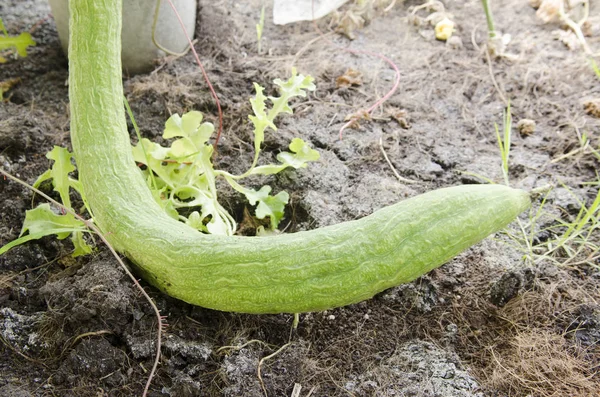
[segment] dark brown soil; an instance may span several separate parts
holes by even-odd
[[[526,1],[492,1],[498,29],[513,35],[507,51],[514,56],[485,59],[486,21],[479,0],[443,1],[458,26],[454,46],[434,39],[426,10],[418,12],[420,22],[409,16],[411,7],[423,2],[399,1],[388,13],[379,12],[351,41],[338,34],[308,44],[319,36],[310,22],[276,27],[266,18],[261,54],[257,53],[255,28],[262,4],[261,0],[200,2],[196,47],[223,105],[226,120],[216,167],[234,172],[245,171],[252,158],[251,129],[247,118],[253,81],[271,89],[273,78],[286,77],[291,66],[315,77],[318,91],[294,105],[296,115],[280,118],[279,131],[266,137],[264,154],[267,161],[286,148],[293,137],[302,137],[321,152],[321,160],[305,169],[285,172],[269,180],[275,191],[290,191],[291,203],[281,228],[289,232],[315,228],[362,217],[393,202],[439,187],[483,181],[473,173],[501,183],[503,179],[494,123],[502,124],[503,98],[510,99],[515,127],[520,120],[535,120],[535,130],[527,136],[514,127],[509,177],[513,186],[529,189],[552,183],[561,186],[550,194],[544,210],[568,221],[597,195],[599,160],[586,149],[564,157],[580,147],[577,133],[589,136],[591,147],[600,148],[600,120],[585,105],[600,99],[600,84],[581,49],[570,49],[554,37],[564,29],[558,24],[542,24]],[[150,396],[595,396],[600,386],[600,264],[574,263],[563,267],[564,256],[525,258],[522,247],[499,233],[415,282],[388,290],[365,302],[320,313],[302,313],[297,331],[291,331],[292,315],[248,315],[213,311],[184,304],[144,285],[170,324],[163,340],[162,360]],[[151,308],[103,246],[87,257],[71,259],[69,241],[46,238],[14,249],[0,257],[0,396],[140,396],[154,358],[156,321]],[[19,77],[21,81],[7,92],[0,107],[0,166],[30,183],[50,165],[44,155],[55,145],[69,146],[67,64],[45,1],[6,0],[0,4],[0,15],[11,35],[31,29],[36,44],[26,57],[0,64],[0,82]],[[197,109],[214,121],[217,111],[191,53],[179,59],[162,59],[152,74],[124,78],[124,87],[143,136],[160,139],[164,123],[171,113]],[[32,208],[32,192],[0,179],[0,246],[18,237],[25,210]],[[341,142],[337,136],[346,116],[369,106],[391,88],[395,73],[380,59],[341,51],[339,46],[378,52],[391,58],[401,70],[400,89],[358,129],[347,129]],[[592,3],[588,45],[600,50],[600,4]],[[233,191],[224,190],[221,201],[241,221],[247,204]],[[363,74],[361,86],[336,88],[336,79],[351,67]],[[549,216],[540,218],[534,240],[539,244],[554,237],[542,228],[553,224]],[[419,182],[410,185],[396,178],[382,153],[379,141],[400,176]],[[262,362],[258,362],[288,344],[280,353]],[[600,244],[597,232],[589,242]]]

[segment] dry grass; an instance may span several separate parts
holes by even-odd
[[[501,390],[512,396],[530,395],[547,397],[570,396],[597,396],[598,390],[598,381],[593,379],[595,374],[580,349],[569,343],[563,336],[550,331],[534,329],[516,332],[506,345],[488,350],[492,358],[487,373],[486,383],[493,390]]]
[[[575,317],[574,313],[583,305],[597,305],[600,300],[600,289],[592,280],[583,281],[566,271],[560,271],[550,280],[538,281],[531,289],[522,293],[510,301],[501,310],[489,303],[476,287],[464,293],[463,304],[455,307],[452,315],[460,326],[458,342],[467,354],[472,369],[483,387],[500,395],[553,397],[564,396],[596,396],[600,384],[595,357],[598,347],[584,348],[569,336],[569,328]]]

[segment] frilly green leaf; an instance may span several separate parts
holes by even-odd
[[[34,182],[33,187],[37,188],[45,181],[51,179],[54,189],[60,196],[61,201],[65,207],[72,209],[69,193],[70,188],[75,189],[81,196],[85,204],[86,201],[82,191],[80,183],[75,179],[69,177],[69,173],[75,171],[75,167],[71,161],[73,154],[66,149],[55,145],[52,150],[46,154],[47,159],[54,160],[51,169],[45,172]]]
[[[256,218],[263,219],[268,216],[270,220],[271,229],[276,229],[283,218],[284,214],[284,209],[289,200],[289,194],[284,191],[280,191],[277,195],[273,196],[269,196],[261,200],[258,204],[256,211]]]
[[[87,244],[83,238],[83,232],[87,230],[86,225],[69,213],[62,215],[56,214],[52,209],[49,204],[43,203],[34,209],[26,211],[26,216],[19,238],[11,242],[0,248],[0,255],[19,245],[32,240],[36,240],[49,235],[56,235],[58,239],[65,239],[72,233],[72,239],[75,249],[73,256],[83,255],[92,251],[92,247]]]
[[[73,231],[78,231],[86,230],[85,224],[81,221],[77,219],[71,214],[68,213],[63,215],[56,214],[51,208],[49,204],[45,203],[31,210],[27,210],[25,220],[20,235],[22,237],[27,230],[31,234],[45,233],[48,235],[53,234],[57,234],[58,239],[63,239],[69,236],[70,232],[65,232],[60,230],[70,229]]]
[[[23,57],[27,57],[27,48],[31,46],[37,45],[28,32],[24,32],[17,36],[0,36],[0,51],[5,49],[14,48],[19,56]]]
[[[294,138],[289,146],[291,152],[283,152],[277,155],[277,158],[281,164],[273,164],[257,167],[252,170],[252,174],[270,175],[278,173],[286,168],[291,167],[296,169],[300,168],[304,168],[307,166],[307,162],[320,160],[320,153],[313,149],[305,142],[299,138]]]

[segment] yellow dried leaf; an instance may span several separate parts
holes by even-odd
[[[362,85],[362,73],[356,70],[350,68],[345,71],[344,75],[339,76],[336,80],[336,88]]]

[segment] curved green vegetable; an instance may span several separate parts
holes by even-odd
[[[133,159],[123,111],[120,57],[121,0],[71,0],[70,78],[71,133],[82,185],[97,224],[117,250],[127,255],[139,268],[146,280],[172,296],[193,304],[220,310],[254,313],[301,312],[320,310],[345,305],[366,299],[387,288],[410,281],[442,264],[465,249],[505,226],[531,204],[527,192],[496,185],[454,187],[431,192],[383,209],[363,219],[307,232],[266,237],[230,237],[205,235],[167,216],[154,201]]]

